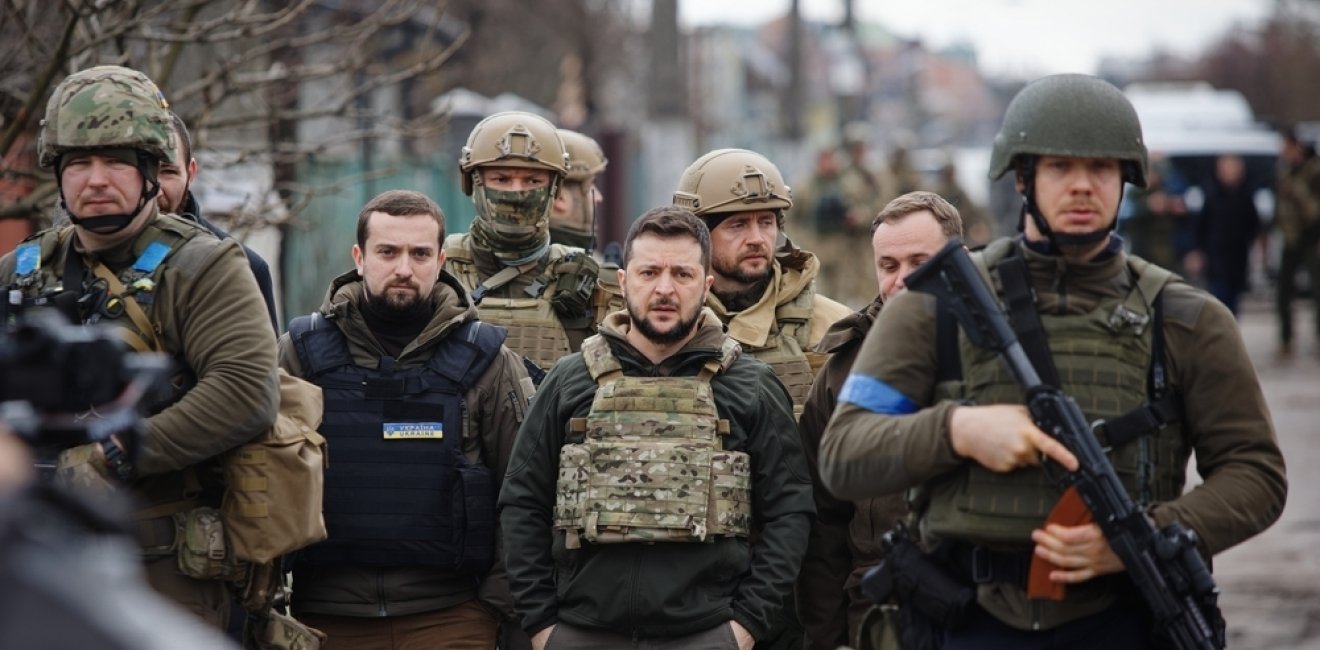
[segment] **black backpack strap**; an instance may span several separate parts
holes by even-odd
[[[1057,388],[1061,387],[1061,382],[1050,351],[1047,334],[1037,310],[1034,292],[1030,285],[1029,275],[1023,257],[1015,252],[998,263],[994,268],[1003,288],[1003,296],[1012,328],[1044,384]]]

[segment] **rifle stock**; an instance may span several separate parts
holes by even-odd
[[[1158,530],[1128,495],[1076,402],[1060,389],[1043,384],[1009,324],[1006,316],[959,239],[954,238],[938,253],[905,279],[907,288],[937,296],[940,306],[953,312],[966,336],[976,345],[997,352],[1025,391],[1028,409],[1036,426],[1068,448],[1079,460],[1079,469],[1071,473],[1051,462],[1046,465],[1047,475],[1063,489],[1075,488],[1152,613],[1156,629],[1166,632],[1179,649],[1222,650],[1225,644],[1225,626],[1217,604],[1218,592],[1207,565],[1196,550],[1196,534],[1174,523]]]

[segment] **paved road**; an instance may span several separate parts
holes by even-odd
[[[1221,604],[1228,623],[1229,647],[1234,650],[1320,649],[1320,343],[1314,339],[1310,309],[1303,309],[1294,325],[1300,339],[1294,342],[1294,357],[1286,361],[1276,359],[1276,329],[1271,307],[1261,297],[1247,302],[1240,322],[1245,342],[1259,374],[1288,468],[1289,500],[1280,520],[1263,534],[1215,557],[1215,574],[1222,592]]]

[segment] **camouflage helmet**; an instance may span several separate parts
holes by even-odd
[[[1079,74],[1059,74],[1045,77],[1029,83],[1010,101],[1000,130],[994,140],[989,175],[991,180],[998,179],[1012,167],[1017,156],[1026,154],[1092,158],[1113,158],[1129,164],[1123,164],[1123,180],[1141,187],[1146,186],[1147,153],[1138,116],[1132,104],[1118,88],[1096,77]]]
[[[583,182],[588,180],[600,173],[606,168],[608,161],[601,147],[594,139],[575,131],[564,129],[557,129],[568,154],[568,164],[567,181]]]
[[[673,205],[688,209],[698,216],[758,210],[784,210],[792,206],[791,191],[777,167],[761,154],[743,149],[719,149],[708,153],[699,158],[685,170],[673,195]]]
[[[39,165],[50,169],[64,153],[75,150],[122,148],[140,150],[163,162],[174,156],[175,138],[167,102],[155,84],[143,73],[120,66],[98,66],[81,71],[69,76],[57,86],[47,105],[38,141]]]
[[[470,133],[459,162],[462,175],[462,187],[465,194],[471,195],[473,191],[473,175],[479,167],[487,166],[544,169],[561,176],[568,174],[568,155],[555,127],[547,120],[530,112],[509,111],[490,115],[478,123]]]

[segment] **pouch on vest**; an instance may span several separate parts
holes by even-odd
[[[231,580],[241,578],[246,569],[234,556],[226,541],[225,528],[219,511],[214,508],[200,507],[172,515],[176,528],[176,547],[178,569],[185,575],[199,580]]]
[[[255,650],[319,650],[327,641],[327,635],[319,630],[306,625],[288,615],[274,611],[270,611],[258,618],[249,620],[249,624],[245,630],[244,648]]]
[[[319,386],[290,375],[282,367],[279,372],[280,406],[274,426],[254,440],[228,453],[223,460],[226,488],[221,508],[234,555],[241,560],[258,563],[269,562],[282,555],[327,538],[322,511],[324,472],[327,461],[325,439],[317,432],[322,416],[322,392]]]
[[[574,254],[560,261],[558,270],[563,272],[556,279],[550,294],[550,301],[556,313],[563,319],[581,318],[586,312],[594,292],[599,271],[599,266],[591,256],[580,254]]]

